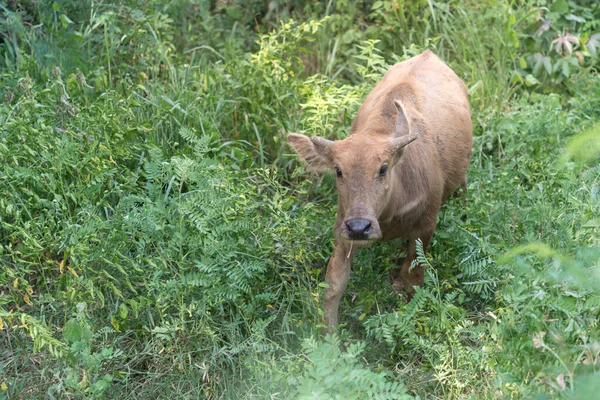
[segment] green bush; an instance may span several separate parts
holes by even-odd
[[[61,78],[41,88],[29,88],[36,96],[16,99],[14,106],[3,106],[0,150],[2,199],[0,256],[6,261],[1,274],[6,290],[0,315],[22,341],[25,334],[33,338],[36,352],[48,347],[52,355],[66,361],[65,374],[53,388],[56,394],[67,388],[89,394],[106,387],[119,373],[101,374],[97,364],[123,362],[136,345],[120,348],[119,341],[131,331],[138,340],[168,344],[167,340],[196,331],[195,348],[208,350],[210,361],[223,368],[227,363],[223,348],[236,343],[237,352],[250,351],[244,340],[249,335],[265,341],[265,351],[278,348],[268,344],[271,330],[292,332],[308,323],[302,315],[317,315],[309,288],[316,283],[303,267],[323,260],[325,249],[316,247],[326,229],[309,221],[323,219],[323,212],[331,210],[303,207],[300,214],[297,200],[277,180],[277,176],[270,168],[246,172],[233,163],[221,163],[219,141],[183,127],[179,133],[192,154],[168,157],[157,147],[148,145],[135,117],[136,95],[122,97],[110,92],[86,107],[82,93],[74,94],[67,104],[78,113],[64,115],[56,105],[65,105]],[[64,341],[57,341],[53,335],[64,326]],[[30,312],[41,307],[48,310],[32,316]],[[81,384],[81,373],[92,385]],[[89,357],[95,357],[94,367],[89,367]],[[87,355],[80,356],[82,345]],[[299,185],[294,193],[305,190]]]

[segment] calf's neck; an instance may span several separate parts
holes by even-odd
[[[409,268],[416,257],[416,240],[420,238],[426,250],[435,229],[438,212],[443,202],[461,187],[466,196],[466,171],[470,160],[472,140],[472,125],[466,87],[459,77],[431,51],[426,51],[420,55],[392,66],[368,96],[360,108],[346,139],[337,141],[291,133],[287,137],[292,147],[310,167],[316,170],[331,170],[337,177],[338,206],[335,227],[335,247],[326,272],[327,287],[324,298],[324,315],[326,326],[337,326],[339,301],[347,286],[353,256],[356,249],[380,241],[402,238],[408,241],[405,257],[398,270],[393,273],[394,285],[410,298],[414,293],[414,286],[422,285],[424,277],[423,268]]]

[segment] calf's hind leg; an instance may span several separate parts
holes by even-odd
[[[394,260],[394,263],[398,266],[390,270],[389,278],[391,283],[394,287],[394,290],[401,290],[397,286],[397,282],[400,282],[400,275],[401,267],[405,261],[408,250],[408,241],[402,240],[400,245],[405,255],[404,257],[399,257]]]
[[[411,270],[410,268],[417,255],[416,252],[416,239],[421,238],[423,245],[423,250],[426,251],[433,234],[434,228],[427,230],[417,237],[414,237],[409,240],[406,252],[406,256],[400,268],[393,272],[393,286],[405,294],[408,301],[413,298],[415,291],[414,286],[422,286],[424,281],[424,268],[417,265]]]

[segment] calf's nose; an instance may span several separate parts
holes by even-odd
[[[370,233],[371,229],[371,223],[369,220],[361,218],[356,218],[346,221],[345,223],[348,229],[349,234],[350,238],[356,240],[367,239]]]

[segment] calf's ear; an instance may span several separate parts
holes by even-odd
[[[402,155],[403,150],[405,146],[406,146],[410,143],[418,138],[418,134],[407,134],[409,135],[402,136],[391,140],[390,153],[398,156]]]
[[[418,133],[412,130],[409,117],[407,114],[407,107],[399,100],[395,100],[395,105],[398,113],[397,116],[395,126],[394,136],[391,142],[390,152],[394,154],[401,155],[404,147],[418,138]]]
[[[410,133],[410,125],[408,117],[405,106],[402,101],[398,100],[394,101],[397,111],[397,119],[396,117],[394,136],[399,137],[407,135]]]
[[[289,142],[292,148],[304,159],[311,169],[320,171],[332,168],[331,153],[334,142],[320,137],[314,136],[310,138],[302,134],[290,133],[287,136]]]

